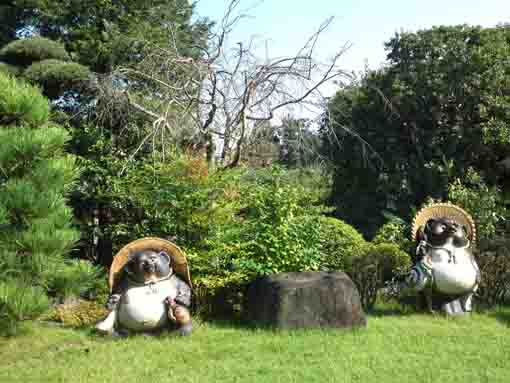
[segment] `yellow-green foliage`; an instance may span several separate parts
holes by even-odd
[[[199,277],[193,281],[193,313],[205,319],[213,317],[227,317],[231,319],[240,315],[244,288],[249,281],[248,276],[242,272],[226,272],[221,275],[211,275]]]
[[[330,269],[337,270],[345,270],[350,258],[361,255],[368,243],[356,229],[343,221],[332,217],[321,217],[320,222],[321,226],[320,233],[322,249],[324,256],[324,266]]]
[[[39,126],[43,125],[48,121],[50,113],[50,108],[47,100],[36,87],[30,85],[16,80],[15,78],[0,71],[0,126],[4,125],[19,125],[26,124],[32,126]]]
[[[0,282],[0,335],[13,335],[17,333],[19,329],[18,322],[22,320],[33,319],[45,312],[49,308],[50,302],[43,289],[37,286],[31,286],[27,281],[20,279],[6,278]],[[2,257],[6,257],[7,253],[1,253]],[[0,261],[0,269],[4,266]]]
[[[392,243],[398,245],[402,250],[407,251],[412,251],[414,244],[410,239],[409,226],[402,222],[394,221],[393,220],[386,223],[378,229],[375,236],[371,242],[375,244],[386,243]]]
[[[42,319],[59,322],[66,326],[73,327],[80,327],[92,325],[105,317],[108,312],[104,306],[104,305],[96,301],[79,300],[77,303],[58,305],[46,316]]]

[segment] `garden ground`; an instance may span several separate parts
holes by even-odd
[[[187,338],[165,335],[161,337],[135,336],[124,339],[111,339],[99,337],[86,330],[73,330],[34,322],[28,323],[26,334],[15,338],[0,339],[0,382],[120,382],[124,383],[147,382],[286,382],[379,382],[510,382],[510,309],[501,309],[485,313],[474,314],[469,318],[448,319],[443,317],[414,314],[396,314],[389,311],[370,316],[367,328],[358,330],[315,330],[281,331],[242,328],[231,324],[213,323],[197,325],[192,336]]]

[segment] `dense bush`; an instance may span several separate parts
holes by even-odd
[[[476,299],[481,305],[490,307],[496,305],[500,305],[508,302],[510,298],[510,244],[507,239],[499,237],[484,243],[476,253],[476,257],[481,273],[481,282],[478,290],[476,294]]]
[[[0,50],[0,61],[3,61],[14,66],[28,67],[30,65],[34,62],[51,59],[66,61],[70,58],[63,45],[55,41],[46,38],[38,37],[29,38],[16,40],[8,44],[1,49]]]
[[[45,95],[50,98],[55,98],[65,90],[68,90],[74,87],[78,87],[90,79],[90,72],[88,68],[77,63],[70,62],[66,62],[59,60],[49,59],[33,63],[24,71],[23,76],[31,82],[41,86]]]
[[[282,182],[282,169],[274,168],[270,170],[248,171],[239,178],[239,192],[238,208],[233,218],[217,230],[208,242],[209,258],[218,260],[226,267],[233,271],[237,270],[251,276],[287,271],[316,270],[320,268],[322,257],[320,238],[320,206],[315,205],[303,188]]]
[[[65,260],[67,261],[57,263],[54,268],[45,270],[46,288],[51,295],[58,296],[62,298],[76,296],[74,297],[83,296],[92,297],[103,296],[107,294],[107,286],[105,272],[101,269],[90,262],[86,260]]]
[[[358,289],[364,309],[371,310],[376,302],[379,291],[390,281],[397,275],[406,271],[411,265],[411,259],[408,254],[404,252],[395,244],[380,243],[378,244],[367,244],[362,254],[356,257],[351,258],[346,270]]]
[[[490,187],[486,184],[481,176],[473,169],[469,167],[466,177],[461,180],[457,179],[453,182],[449,184],[448,191],[449,198],[451,202],[460,206],[472,215],[477,227],[477,235],[481,240],[489,239],[496,234],[497,230],[501,228],[508,214],[504,204],[502,195],[500,190],[494,186]]]
[[[396,245],[403,251],[408,254],[413,258],[415,251],[415,243],[411,239],[411,235],[410,231],[411,225],[407,224],[403,221],[395,219],[391,219],[378,229],[371,243],[378,244],[387,243]]]
[[[116,250],[132,240],[146,236],[157,236],[171,239],[183,247],[194,248],[200,245],[216,227],[223,218],[221,208],[217,203],[218,195],[222,193],[222,180],[209,174],[207,165],[203,159],[184,156],[163,160],[159,159],[140,160],[128,166],[122,176],[115,174],[107,174],[107,189],[102,191],[104,198],[110,199],[111,213],[110,225],[104,226],[101,235],[110,237]],[[119,161],[118,170],[120,171],[125,162]]]
[[[110,184],[118,202],[120,216],[113,215],[119,222],[111,225],[111,235],[117,248],[136,238],[152,235],[172,239],[185,249],[191,270],[194,287],[194,311],[204,316],[231,316],[239,313],[245,286],[256,276],[280,272],[314,270],[344,270],[352,277],[362,294],[364,305],[368,308],[372,307],[374,297],[385,282],[409,265],[410,257],[395,244],[383,243],[382,234],[377,243],[370,244],[351,226],[340,220],[323,216],[326,209],[321,204],[321,195],[315,192],[312,185],[302,184],[286,170],[276,167],[265,169],[234,169],[210,174],[203,160],[191,157],[178,157],[166,162],[147,161],[142,167],[128,169],[125,175]]]
[[[344,222],[338,219],[330,217],[320,217],[320,236],[322,247],[322,251],[324,256],[321,267],[324,269],[335,270],[345,270],[350,263],[352,257],[360,256],[365,250],[367,243],[363,237],[356,229]]]
[[[20,69],[12,65],[1,62],[0,63],[0,72],[2,72],[5,74],[15,76],[19,74],[20,73]]]

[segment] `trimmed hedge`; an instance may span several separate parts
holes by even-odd
[[[21,70],[18,68],[12,65],[2,62],[0,62],[0,72],[5,74],[7,75],[16,76],[20,74]]]
[[[368,243],[363,237],[355,228],[341,220],[331,217],[320,217],[320,234],[322,249],[324,256],[322,267],[331,270],[345,270],[349,263],[349,259],[355,256],[360,256],[363,252]]]
[[[70,58],[64,47],[61,43],[42,37],[34,37],[30,38],[16,40],[8,44],[1,49],[0,50],[0,60],[1,60],[8,64],[21,67],[28,67],[34,62],[50,59],[65,61],[69,60]]]
[[[90,72],[88,68],[80,64],[52,59],[49,59],[34,63],[25,70],[24,75],[30,82],[41,85],[43,89],[43,93],[50,98],[55,98],[66,89],[85,83],[90,77]]]
[[[406,271],[411,267],[411,257],[405,252],[400,249],[398,245],[389,243],[380,243],[378,244],[368,243],[364,248],[361,255],[350,258],[350,263],[346,266],[346,271],[356,285],[359,291],[362,304],[365,310],[371,310],[376,302],[379,290],[383,288],[390,281],[397,275]]]

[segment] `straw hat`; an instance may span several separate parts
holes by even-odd
[[[435,203],[422,208],[416,215],[413,221],[412,230],[412,237],[413,241],[416,241],[417,233],[420,227],[424,226],[429,219],[434,218],[446,217],[455,221],[465,226],[467,230],[467,235],[473,245],[476,240],[476,229],[475,224],[471,216],[466,211],[451,203],[447,202],[445,203]]]
[[[175,273],[179,274],[189,285],[191,288],[191,281],[187,261],[183,251],[176,245],[169,241],[160,238],[152,237],[148,237],[146,238],[138,239],[126,245],[116,254],[110,267],[109,280],[109,286],[111,291],[112,289],[117,277],[126,263],[130,254],[142,251],[152,250],[158,252],[164,251],[171,257],[171,265]]]

